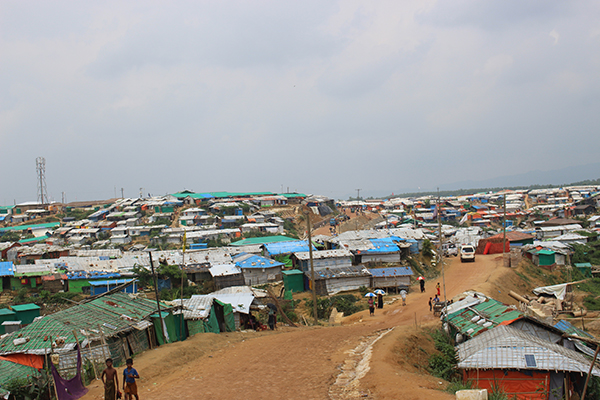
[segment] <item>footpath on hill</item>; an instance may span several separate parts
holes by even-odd
[[[405,368],[398,362],[395,353],[398,344],[416,331],[416,326],[435,325],[440,323],[429,311],[428,300],[434,293],[435,282],[442,282],[441,275],[438,280],[426,282],[426,293],[419,293],[417,287],[408,295],[406,307],[397,301],[377,311],[374,317],[370,317],[367,310],[345,318],[342,326],[330,327],[284,327],[274,332],[239,332],[223,334],[198,334],[183,342],[171,344],[137,355],[134,366],[142,377],[138,383],[140,398],[145,400],[170,398],[185,399],[351,399],[360,398],[383,399],[451,399],[455,397],[439,390],[445,385],[437,378]],[[462,264],[458,258],[449,259],[445,274],[448,299],[470,288],[485,292],[511,270],[503,268],[498,256],[478,256],[476,263]],[[104,398],[101,382],[95,382],[90,385],[90,392],[82,398],[88,400]]]

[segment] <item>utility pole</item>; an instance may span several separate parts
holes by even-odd
[[[124,188],[121,188],[121,198],[124,199]]]
[[[447,306],[448,306],[446,294],[445,279],[445,270],[443,256],[443,240],[441,218],[440,199],[439,190],[439,186],[438,188],[437,211],[438,232],[439,244],[439,249],[438,253],[440,262],[442,266],[442,273],[444,296],[445,311],[444,316],[447,325],[448,323],[448,313]]]
[[[163,337],[164,344],[168,343],[167,342],[167,339],[165,333],[164,326],[164,322],[160,305],[160,299],[158,289],[158,282],[157,275],[156,275],[153,263],[152,254],[150,250],[148,253],[149,255],[151,270],[154,280],[155,293],[157,305],[158,313],[160,321],[161,332]]]
[[[185,255],[187,238],[186,231],[184,231],[183,240],[182,256],[181,279],[181,324],[180,329],[181,340],[185,339],[184,338],[184,322],[183,307],[183,303],[184,293],[183,295],[184,287],[184,282],[185,270],[184,272],[185,264]]]
[[[506,246],[506,191],[503,195],[503,259],[503,266],[506,266],[506,256],[505,252]]]
[[[306,213],[307,221],[308,242],[309,250],[309,256],[311,272],[312,299],[313,301],[313,312],[315,324],[319,323],[318,322],[317,308],[316,289],[314,268],[312,246],[312,237],[310,219],[310,213]]]
[[[362,189],[356,189],[357,191],[357,201],[360,200],[360,190]]]

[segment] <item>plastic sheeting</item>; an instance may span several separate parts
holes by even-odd
[[[554,285],[550,286],[540,287],[533,289],[533,293],[537,295],[545,294],[554,296],[560,300],[564,300],[568,283],[564,283],[566,284],[562,284]]]

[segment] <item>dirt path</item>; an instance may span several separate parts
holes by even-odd
[[[437,323],[428,308],[427,301],[434,289],[435,282],[427,282],[427,293],[410,292],[405,308],[398,301],[377,311],[375,317],[368,317],[368,311],[355,314],[345,319],[343,327],[321,327],[283,328],[279,331],[262,333],[199,334],[188,340],[143,353],[135,359],[135,366],[143,378],[139,383],[141,398],[145,400],[169,398],[188,399],[231,399],[235,398],[254,399],[350,399],[367,397],[377,399],[449,399],[454,397],[439,391],[439,380],[430,376],[405,371],[394,361],[393,350],[399,340],[414,331],[415,321],[419,324]],[[494,256],[478,256],[477,263],[461,264],[459,260],[452,259],[446,271],[446,288],[449,298],[465,290],[481,288],[488,281],[496,279],[508,270],[501,269]],[[100,383],[93,383],[84,399],[102,399]]]

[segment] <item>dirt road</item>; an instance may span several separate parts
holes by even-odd
[[[415,322],[420,325],[436,322],[427,305],[428,297],[434,294],[435,282],[427,282],[425,294],[418,293],[418,289],[410,293],[405,308],[398,301],[377,311],[375,317],[369,317],[367,310],[347,317],[341,327],[324,327],[283,328],[279,331],[262,333],[241,332],[217,335],[211,334],[199,334],[184,342],[171,344],[136,356],[135,365],[143,379],[139,380],[140,396],[144,400],[169,398],[186,399],[351,399],[355,398],[392,399],[450,399],[454,397],[438,390],[442,386],[437,378],[404,369],[394,357],[394,349],[400,340],[415,331]],[[449,298],[467,289],[482,289],[508,272],[494,256],[478,256],[476,263],[462,264],[457,258],[451,259],[446,270],[446,290]],[[93,383],[84,399],[102,399],[102,389],[100,383]]]

